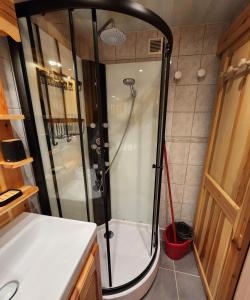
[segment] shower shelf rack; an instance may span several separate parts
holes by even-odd
[[[0,119],[1,121],[10,120],[23,120],[25,119],[24,115],[20,114],[21,115],[17,114],[0,114]]]
[[[63,89],[65,90],[74,91],[75,87],[75,80],[73,77],[65,75],[66,74],[59,73],[54,70],[52,70],[39,66],[38,68],[37,66],[37,71],[40,77],[42,85],[43,84],[47,84],[45,85]],[[78,87],[79,91],[81,90],[82,86],[82,82],[78,80]]]
[[[49,125],[49,131],[50,136],[54,139],[59,139],[70,138],[74,136],[80,135],[79,128],[79,119],[77,118],[46,118],[45,120]],[[85,120],[84,119],[80,119],[83,133],[84,131],[84,124]]]
[[[22,195],[13,201],[6,205],[2,207],[0,207],[0,216],[2,215],[6,215],[8,212],[9,216],[6,219],[6,221],[9,221],[9,217],[11,220],[14,216],[13,214],[14,210],[12,209],[18,209],[21,204],[25,205],[25,202],[32,196],[36,194],[39,190],[40,189],[36,186],[27,186],[25,185],[17,188],[22,191]],[[2,224],[2,218],[0,221],[0,228]],[[27,209],[28,211],[28,207],[27,205]]]
[[[28,157],[28,158],[15,162],[1,161],[0,162],[0,166],[4,166],[2,167],[10,169],[15,169],[21,167],[25,165],[33,162],[33,158],[32,157]]]

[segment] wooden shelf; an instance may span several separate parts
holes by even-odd
[[[21,120],[25,119],[24,115],[7,114],[0,114],[0,120],[4,121],[9,120]]]
[[[0,207],[0,215],[1,215],[11,210],[25,201],[33,195],[37,193],[39,189],[37,186],[24,186],[17,188],[20,189],[23,193],[23,195],[14,200],[8,204],[2,207]]]
[[[32,157],[28,157],[30,158],[27,158],[23,160],[16,162],[12,162],[0,161],[0,165],[4,167],[5,168],[11,169],[15,169],[23,166],[32,162],[33,162],[33,158]]]

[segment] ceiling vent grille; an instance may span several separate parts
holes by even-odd
[[[150,51],[148,51],[150,55],[158,54],[162,54],[163,42],[163,38],[152,38],[150,39],[149,40],[149,45],[148,50]]]

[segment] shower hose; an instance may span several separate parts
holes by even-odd
[[[134,108],[135,101],[136,95],[133,95],[131,92],[132,102],[128,119],[126,125],[125,129],[122,136],[119,144],[116,151],[108,168],[106,169],[105,174],[106,175],[110,170],[119,152],[125,138],[126,137],[131,120]],[[101,181],[100,185],[99,190],[101,190],[103,186],[103,179],[101,179]]]

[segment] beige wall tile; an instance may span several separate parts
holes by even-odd
[[[169,85],[168,90],[168,96],[167,111],[173,111],[174,104],[175,92],[175,85]]]
[[[170,164],[169,169],[170,169],[171,179],[171,183],[176,184],[184,184],[185,180],[187,165],[184,165]]]
[[[185,184],[188,185],[195,186],[193,185],[199,186],[200,184],[203,168],[203,166],[193,166],[189,165],[187,168],[187,171]]]
[[[181,219],[188,224],[192,226],[195,214],[196,209],[196,205],[192,204],[184,203],[182,204],[181,215]]]
[[[136,58],[135,61],[138,62],[153,61],[161,61],[161,58],[159,57],[149,57],[145,58]]]
[[[172,56],[176,56],[179,55],[180,41],[181,31],[180,27],[174,27],[172,28],[173,38],[173,45]]]
[[[200,63],[201,57],[200,55],[192,55],[188,56],[179,56],[178,61],[178,70],[182,72],[182,78],[176,83],[179,84],[183,85],[186,84],[197,84],[198,82],[197,76],[197,72],[200,67]]]
[[[225,23],[219,23],[217,24],[207,24],[205,29],[205,33],[203,45],[203,49],[202,53],[205,54],[215,54],[217,50],[218,43],[220,39],[225,31],[227,26]]]
[[[169,79],[169,83],[171,84],[175,84],[174,77],[174,75],[177,70],[177,62],[178,58],[176,57],[171,57],[170,66]]]
[[[172,120],[173,114],[172,112],[168,112],[166,118],[166,126],[165,135],[167,136],[171,136],[172,126]]]
[[[194,116],[194,118],[192,132],[192,136],[199,137],[208,137],[209,135],[211,119],[211,114],[209,113],[195,113]]]
[[[99,40],[99,45],[98,43],[99,49],[100,61],[115,61],[116,59],[116,48],[115,46],[111,46],[106,44],[100,39]]]
[[[204,35],[205,27],[204,25],[198,25],[196,26],[188,26],[184,27],[181,29],[180,50],[180,55],[186,55],[201,54],[202,52],[202,48]]]
[[[166,226],[167,219],[166,216],[166,212],[165,214],[164,210],[160,210],[159,215],[159,224],[160,228],[164,229]]]
[[[198,196],[200,188],[199,186],[190,186],[186,185],[184,186],[183,203],[196,204],[198,200]]]
[[[170,146],[170,155],[169,163],[176,164],[186,164],[188,160],[189,148],[189,143],[182,143],[172,142]]]
[[[199,85],[198,88],[196,104],[195,111],[198,112],[212,112],[214,105],[216,94],[216,85]]]
[[[193,113],[173,113],[172,130],[172,136],[180,136],[178,137],[190,136],[192,131]]]
[[[172,199],[174,203],[182,203],[183,194],[184,190],[184,185],[178,184],[171,184],[171,187]]]
[[[197,91],[197,85],[190,85],[186,86],[176,86],[175,95],[174,108],[174,112],[193,112],[195,107],[195,103]]]
[[[203,143],[191,143],[190,146],[190,150],[189,155],[188,164],[193,165],[203,165],[204,163],[207,146],[207,144]]]
[[[157,38],[157,30],[149,30],[147,31],[141,31],[136,33],[136,58],[144,58],[151,57],[153,56],[148,54],[149,40],[151,38]]]
[[[136,55],[135,57],[136,49],[135,50],[136,41],[136,32],[127,32],[126,35],[127,38],[125,42],[121,45],[116,47],[116,60],[122,60],[131,59],[135,59]]]
[[[14,76],[12,70],[10,61],[4,58],[0,58],[0,79],[4,89],[4,93],[7,104],[9,108],[18,108],[20,107],[19,103],[19,99],[17,93],[15,85]],[[2,52],[2,47],[1,50]],[[4,53],[4,48],[3,51]]]
[[[198,82],[205,84],[216,84],[218,75],[219,59],[216,55],[202,55],[201,60],[201,68],[203,68],[205,69],[207,73],[204,79],[203,79]]]
[[[181,219],[181,209],[182,205],[183,204],[174,202],[173,204],[174,216],[176,222],[180,221]],[[169,205],[168,204],[167,213],[167,224],[171,223],[172,222],[171,217],[171,213]]]

